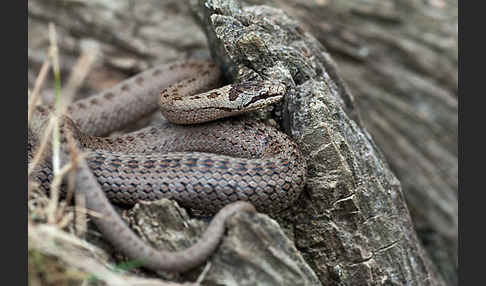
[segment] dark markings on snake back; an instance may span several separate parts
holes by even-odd
[[[101,155],[97,155],[96,157],[91,160],[89,160],[90,166],[91,164],[95,165],[91,167],[98,167],[102,165],[104,163],[105,157]]]
[[[220,164],[222,164],[217,166],[214,168],[221,169],[225,170],[229,168],[229,166],[228,168],[229,162],[227,161],[219,161]]]
[[[123,84],[121,88],[121,90],[126,92],[130,90],[130,86],[127,84]]]
[[[139,76],[140,77],[137,77],[135,81],[136,81],[137,84],[141,86],[142,85],[144,81],[143,77]]]
[[[104,94],[104,98],[108,100],[112,99],[115,95],[111,92],[107,92],[109,93]]]
[[[143,189],[144,192],[146,193],[150,193],[153,189],[153,187],[151,183],[146,183]]]
[[[214,165],[214,161],[213,161],[209,159],[204,159],[206,160],[202,161],[202,164],[206,167],[212,167]]]
[[[121,160],[119,159],[113,159],[110,164],[112,167],[117,168],[121,167]]]
[[[180,167],[180,159],[176,158],[172,159],[165,159],[161,160],[162,162],[168,164],[165,166],[177,167],[175,168]]]
[[[169,191],[169,187],[167,183],[163,182],[162,183],[159,189],[161,192],[166,193]]]
[[[264,170],[264,169],[260,167],[256,167],[253,169],[257,172],[260,172]]]
[[[303,34],[305,34],[305,31],[301,28],[303,27],[298,26],[297,25],[295,29],[298,33]]]
[[[127,162],[127,166],[133,169],[137,168],[138,166],[138,161],[136,160],[130,160]]]
[[[184,165],[188,167],[195,167],[197,165],[197,161],[199,161],[195,158],[189,158],[188,160],[184,162]]]
[[[270,170],[274,170],[278,167],[273,163],[275,162],[268,162],[265,167]]]
[[[109,119],[109,117],[107,113],[102,113],[100,116],[100,118],[104,121],[108,121]]]
[[[211,98],[210,99],[218,97],[220,94],[217,92],[214,92],[210,93],[208,96],[207,94],[207,98]]]
[[[131,183],[128,185],[126,186],[132,187],[127,190],[132,192],[136,190],[137,188],[137,184],[133,183]]]
[[[247,165],[243,163],[238,164],[238,167],[235,167],[235,170],[239,171],[243,171],[247,170]]]
[[[167,168],[169,166],[170,160],[161,160],[159,166],[159,167],[163,168]]]
[[[191,68],[198,69],[202,68],[202,65],[196,62],[189,62],[191,63],[187,63],[187,66]]]
[[[143,162],[143,166],[148,169],[154,168],[155,166],[156,161],[152,160],[147,160]]]

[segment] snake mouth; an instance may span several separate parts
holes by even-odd
[[[245,108],[249,106],[259,102],[260,101],[264,101],[260,104],[256,104],[256,106],[268,105],[269,104],[279,101],[283,96],[283,94],[277,93],[266,93],[254,97],[248,102],[245,104],[244,104],[242,108]]]
[[[283,97],[286,91],[286,87],[283,83],[271,81],[255,81],[251,82],[247,82],[235,84],[229,91],[229,101],[240,101],[237,108],[239,110],[251,111],[274,103],[280,101]]]

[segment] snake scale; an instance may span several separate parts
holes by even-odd
[[[219,84],[220,72],[216,64],[208,61],[188,60],[156,67],[141,73],[97,95],[74,102],[68,108],[61,130],[73,137],[79,145],[87,154],[77,173],[76,189],[85,193],[87,207],[102,214],[104,218],[93,218],[101,231],[114,245],[130,257],[143,262],[144,266],[157,270],[184,272],[202,263],[216,248],[223,233],[225,219],[237,211],[276,211],[291,205],[300,193],[305,182],[306,164],[296,144],[286,135],[275,128],[245,117],[229,117],[258,109],[281,100],[285,93],[285,84],[259,80],[232,84],[214,89]],[[179,252],[165,252],[149,247],[129,229],[117,214],[108,200],[116,203],[133,204],[140,200],[155,200],[162,198],[172,198],[185,206],[216,214],[200,240],[190,248]],[[162,123],[117,137],[100,137],[118,129],[152,112],[158,108],[171,123]],[[28,140],[28,158],[32,158],[51,111],[48,107],[38,106],[29,125]],[[47,192],[52,180],[52,167],[48,159],[35,170],[34,177]]]

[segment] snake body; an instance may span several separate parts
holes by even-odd
[[[275,82],[257,81],[230,85],[204,92],[218,84],[219,70],[214,63],[200,61],[187,61],[157,67],[135,76],[98,95],[75,102],[69,106],[65,127],[87,153],[86,164],[81,162],[81,170],[78,174],[77,188],[85,191],[88,207],[105,215],[108,219],[95,219],[101,230],[116,246],[133,258],[141,260],[150,268],[174,271],[184,271],[201,263],[214,249],[223,233],[225,219],[238,210],[253,210],[253,205],[260,211],[275,211],[289,206],[298,196],[304,185],[306,169],[305,161],[294,142],[286,135],[275,128],[251,119],[239,118],[227,118],[207,123],[201,123],[239,114],[257,109],[280,100],[285,92],[285,86]],[[140,200],[153,200],[161,198],[172,198],[186,206],[214,213],[219,210],[200,242],[181,253],[168,253],[155,250],[147,246],[124,225],[102,192],[97,189],[101,187],[110,201],[127,204],[132,204]],[[114,138],[97,137],[109,133],[159,108],[166,119],[179,125],[167,123],[148,127],[138,131]],[[29,126],[29,158],[45,125],[41,123],[50,111],[38,106],[37,115]],[[49,188],[52,175],[50,164],[46,162],[35,172],[35,177],[45,189]]]

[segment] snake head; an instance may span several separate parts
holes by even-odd
[[[176,93],[171,94],[163,91],[160,102],[160,110],[167,120],[176,124],[193,124],[206,122],[226,117],[233,116],[247,112],[256,110],[281,100],[286,92],[286,87],[283,83],[272,81],[255,81],[231,84],[226,86],[203,93],[195,95],[180,96]]]
[[[277,102],[282,99],[286,91],[286,85],[282,83],[273,81],[248,81],[250,82],[237,83],[233,84],[228,92],[228,100],[240,111],[251,111],[256,110]]]

